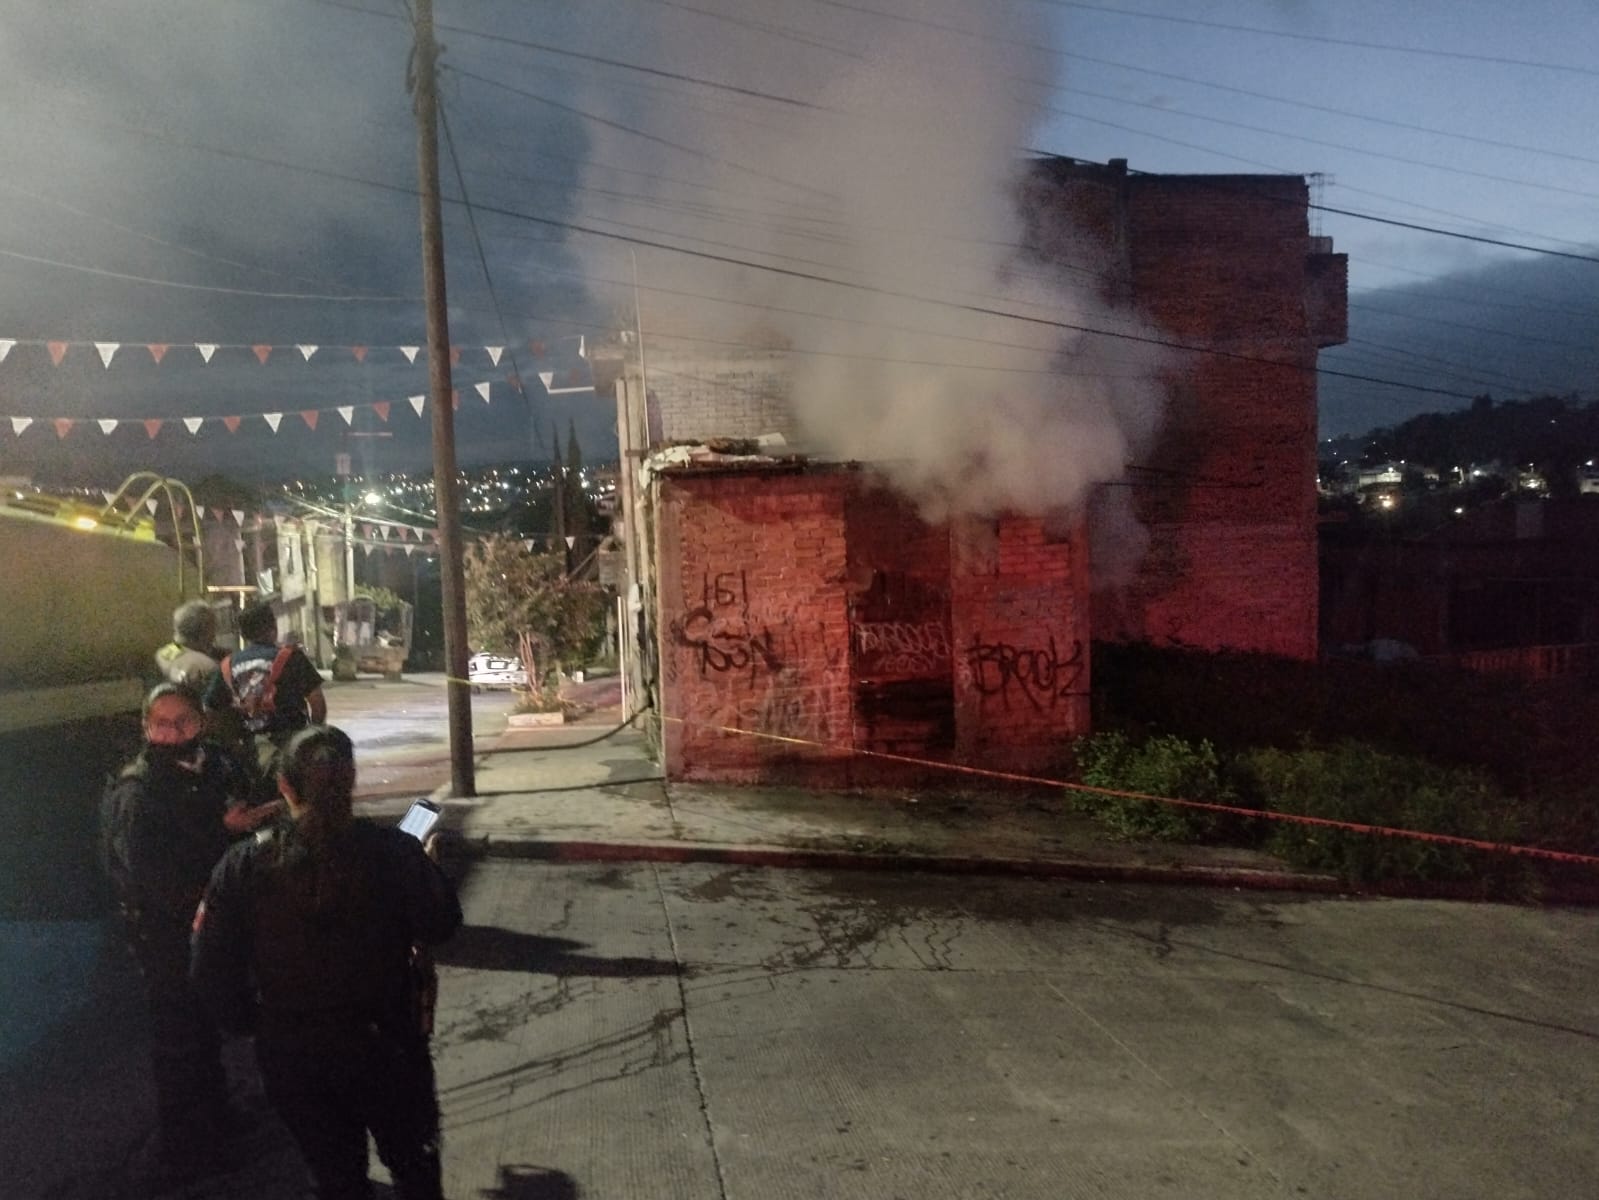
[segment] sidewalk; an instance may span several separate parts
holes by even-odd
[[[965,781],[947,791],[911,790],[825,791],[800,788],[666,783],[648,754],[643,735],[631,728],[614,732],[620,710],[605,705],[574,724],[548,729],[507,729],[476,763],[477,798],[451,799],[446,786],[433,796],[445,807],[444,829],[454,834],[467,854],[562,861],[656,861],[883,870],[912,870],[1190,883],[1265,889],[1332,892],[1344,890],[1333,877],[1295,870],[1269,854],[1249,849],[1113,841],[1090,819],[1073,812],[1062,795],[985,791]],[[399,815],[403,800],[362,804],[369,816]]]

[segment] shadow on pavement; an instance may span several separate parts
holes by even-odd
[[[581,1194],[574,1179],[561,1171],[528,1165],[503,1165],[499,1168],[500,1180],[496,1187],[480,1191],[479,1195],[490,1200],[575,1200]]]
[[[638,957],[606,957],[576,953],[585,943],[570,940],[523,933],[492,926],[465,926],[436,951],[438,965],[482,970],[517,971],[562,976],[633,978],[679,974],[680,966],[675,961]]]

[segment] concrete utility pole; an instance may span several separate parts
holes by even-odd
[[[415,32],[412,67],[417,128],[424,285],[432,415],[435,498],[441,573],[452,796],[469,797],[476,795],[464,579],[458,482],[453,422],[453,404],[442,231],[437,132],[436,58],[432,0],[414,0]]]

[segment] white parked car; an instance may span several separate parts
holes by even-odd
[[[506,657],[486,652],[481,652],[471,656],[468,661],[468,680],[474,691],[489,688],[526,688],[528,684],[527,673],[518,656]]]

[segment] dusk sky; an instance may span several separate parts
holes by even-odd
[[[1350,255],[1351,344],[1322,354],[1325,369],[1414,386],[1322,379],[1322,433],[1356,432],[1490,393],[1502,399],[1552,392],[1594,400],[1599,372],[1598,69],[1588,65],[1599,25],[1588,0],[1379,3],[1010,0],[598,0],[583,4],[438,0],[445,115],[471,206],[447,204],[446,228],[462,461],[539,458],[574,419],[590,461],[614,454],[613,405],[591,395],[546,396],[537,373],[583,371],[576,338],[634,322],[634,269],[646,339],[713,352],[769,326],[829,369],[812,372],[835,395],[879,394],[890,363],[949,364],[1018,382],[1067,350],[1086,365],[1063,395],[1083,405],[1086,453],[1114,457],[1145,420],[1133,376],[1151,365],[1125,347],[1038,345],[1014,329],[935,311],[939,294],[995,295],[978,243],[1003,245],[1010,216],[990,203],[1029,150],[1163,172],[1313,174],[1312,227]],[[0,473],[115,476],[140,468],[277,477],[330,470],[340,452],[371,472],[425,464],[428,427],[406,400],[427,390],[425,356],[410,364],[398,348],[423,343],[413,130],[404,81],[410,34],[402,0],[149,0],[139,5],[0,0],[5,125],[0,128],[0,346]],[[920,422],[931,440],[960,435],[958,397],[928,398],[925,421],[914,397],[884,402],[879,440]],[[796,271],[899,297],[893,306],[857,303]],[[1135,319],[1066,295],[1062,310],[1132,330]],[[1011,311],[1051,311],[1041,292],[1002,294]],[[462,197],[448,144],[442,154],[446,197]],[[171,346],[158,366],[146,344]],[[47,342],[68,343],[55,366]]]

